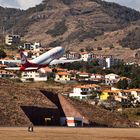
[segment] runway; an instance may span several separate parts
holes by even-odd
[[[28,128],[26,127],[0,127],[0,140],[140,140],[140,129],[136,129],[116,128],[69,128],[63,127],[65,128],[49,127],[34,127],[34,131],[32,132],[28,132]]]

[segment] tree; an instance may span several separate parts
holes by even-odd
[[[129,85],[128,86],[128,82],[127,79],[122,79],[124,80],[120,80],[117,84],[117,88],[122,89],[127,89]]]
[[[0,58],[5,58],[7,56],[5,52],[3,51],[5,50],[0,49]]]

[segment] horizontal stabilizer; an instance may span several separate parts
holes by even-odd
[[[5,68],[5,70],[12,70],[16,71],[20,70],[20,67],[7,67],[9,68]]]
[[[64,59],[56,59],[52,61],[51,60],[50,65],[62,64],[67,63],[71,63],[81,61],[83,60],[81,59],[70,60]]]
[[[23,70],[19,67],[7,67],[9,68],[5,68],[5,70],[9,70],[13,71],[11,70],[16,71],[31,71],[38,70],[38,67],[30,67],[26,68]]]

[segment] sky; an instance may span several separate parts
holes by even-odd
[[[106,1],[118,3],[125,6],[129,7],[133,9],[135,9],[139,11],[140,11],[140,0],[104,0]]]
[[[0,5],[4,7],[21,8],[19,9],[28,9],[30,7],[34,7],[36,5],[41,3],[43,1],[41,0],[0,0]]]
[[[30,7],[34,7],[36,5],[41,3],[43,1],[41,0],[0,0],[0,5],[4,7],[11,7],[23,9],[26,9]],[[125,6],[130,7],[132,8],[140,11],[140,0],[105,0],[103,1],[115,2]]]

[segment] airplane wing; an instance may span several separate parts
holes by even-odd
[[[7,63],[21,63],[21,60],[1,60],[2,62]]]
[[[7,68],[4,69],[6,70],[19,71],[21,70],[20,67],[9,67]],[[38,67],[29,67],[24,70],[22,71],[27,71],[38,70]]]
[[[49,65],[54,65],[59,64],[70,63],[74,62],[81,61],[81,59],[70,60],[64,59],[56,59],[52,61],[51,61]]]

